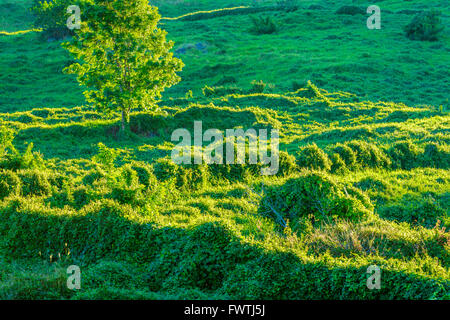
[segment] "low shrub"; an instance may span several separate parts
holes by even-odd
[[[12,142],[13,142],[15,135],[15,131],[5,126],[1,125],[0,128],[0,159],[6,154],[8,149],[15,151],[15,149]]]
[[[300,218],[305,217],[312,216],[314,221],[329,220],[335,217],[343,218],[351,220],[358,220],[370,214],[373,210],[370,200],[358,189],[344,186],[337,183],[329,176],[322,172],[303,171],[300,176],[287,180],[282,186],[272,186],[265,190],[265,194],[260,203],[258,210],[261,214],[267,215],[276,221],[282,224],[288,220],[294,223],[292,226],[295,228],[295,224]]]
[[[336,12],[336,14],[347,15],[356,15],[358,14],[365,15],[366,13],[364,9],[360,7],[354,6],[350,6],[346,5],[339,8]]]
[[[154,173],[154,171],[153,167],[145,163],[132,162],[131,166],[131,170],[132,169],[137,173],[139,181],[139,183],[145,186],[146,188],[153,189],[157,186],[157,179]]]
[[[410,141],[405,141],[403,142],[399,142],[392,146],[388,151],[388,153],[392,161],[393,168],[398,168],[402,169],[409,170],[417,166],[419,158],[420,152],[417,146]]]
[[[0,200],[2,200],[6,197],[12,194],[19,194],[21,189],[21,181],[18,176],[15,172],[1,170],[0,173]]]
[[[92,159],[92,161],[98,164],[104,168],[104,169],[111,170],[115,167],[115,162],[120,153],[119,151],[112,148],[108,148],[107,146],[100,142],[98,145],[99,150],[97,154]]]
[[[345,144],[339,144],[331,150],[335,153],[338,154],[345,164],[345,166],[349,169],[354,169],[356,166],[356,155],[352,148]]]
[[[378,211],[380,216],[386,219],[394,220],[409,223],[413,225],[421,225],[428,228],[431,228],[435,226],[438,220],[442,221],[447,214],[448,209],[445,208],[445,205],[438,200],[429,195],[424,197],[419,197],[408,195],[396,203],[391,204],[381,207]]]
[[[318,170],[323,170],[328,171],[331,167],[331,163],[327,155],[323,150],[313,143],[313,144],[302,148],[298,151],[297,156],[297,165],[302,168],[306,168]]]
[[[87,187],[83,185],[77,187],[73,190],[71,192],[73,206],[78,209],[80,209],[94,200],[94,198]]]
[[[120,169],[117,176],[115,177],[116,179],[110,182],[110,186],[112,190],[111,195],[112,199],[116,200],[122,204],[136,204],[142,197],[142,191],[145,187],[139,183],[139,178],[137,172],[132,169],[131,165],[127,164]]]
[[[389,157],[380,149],[376,145],[362,141],[354,141],[347,143],[347,146],[351,148],[355,153],[358,166],[364,168],[364,167],[377,168],[387,168],[391,165],[391,161]]]
[[[262,93],[264,92],[267,85],[261,80],[260,81],[254,80],[251,83],[252,86],[250,90],[250,93]]]
[[[330,158],[331,163],[332,163],[330,170],[333,173],[341,174],[346,172],[349,170],[348,169],[344,161],[338,153],[334,153]]]
[[[17,173],[19,177],[22,182],[22,186],[21,191],[23,196],[27,196],[31,195],[38,196],[48,195],[51,193],[52,187],[48,179],[49,174],[45,171],[35,169],[33,170],[21,171]]]
[[[106,172],[99,167],[94,168],[96,169],[92,169],[87,172],[83,177],[82,179],[82,183],[86,185],[93,185],[95,182],[100,180],[106,178]]]
[[[416,15],[413,19],[408,25],[403,28],[405,32],[407,37],[412,40],[429,41],[437,41],[440,33],[444,30],[440,17],[441,13],[435,9],[430,11],[424,11]]]
[[[279,170],[277,174],[277,175],[282,176],[288,176],[296,172],[297,172],[298,169],[295,157],[284,151],[280,151],[279,154]]]
[[[177,185],[180,189],[191,190],[199,190],[205,187],[208,181],[208,166],[203,164],[199,165],[192,164],[192,165],[179,166],[177,174]]]
[[[251,20],[252,26],[249,31],[257,35],[267,34],[271,34],[277,31],[277,27],[273,19],[268,16],[267,17],[261,16],[256,17],[254,16],[250,16]]]
[[[450,153],[445,150],[442,146],[436,143],[430,143],[425,146],[425,149],[422,158],[422,162],[424,166],[428,167],[432,167],[446,169],[450,168]]]
[[[167,181],[171,179],[175,179],[177,175],[179,166],[173,162],[170,158],[161,158],[156,161],[153,165],[155,175],[159,181]]]
[[[12,153],[8,153],[4,155],[3,159],[0,159],[0,168],[12,170],[28,169],[39,168],[44,168],[44,161],[41,154],[38,152],[33,152],[33,143],[29,143],[24,153],[21,153],[14,148]]]

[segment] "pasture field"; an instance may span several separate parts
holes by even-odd
[[[62,40],[46,39],[34,27],[30,0],[0,0],[0,85],[0,289],[0,299],[450,299],[450,118],[449,113],[450,71],[450,3],[442,0],[375,1],[381,9],[382,29],[372,30],[366,27],[368,1],[300,1],[297,10],[280,9],[279,1],[173,0],[153,0],[163,18],[159,24],[175,43],[174,54],[183,60],[182,82],[165,91],[156,111],[132,111],[129,131],[121,135],[119,113],[106,116],[84,102],[83,90],[74,77],[61,71],[74,60],[61,46]],[[275,176],[260,176],[260,165],[176,165],[169,159],[175,144],[170,137],[177,128],[193,129],[194,121],[202,121],[203,129],[279,129],[280,138],[279,170]],[[418,12],[434,8],[439,10],[444,28],[438,41],[409,40],[403,29]],[[251,17],[271,17],[276,30],[265,35],[253,31]],[[81,289],[68,289],[66,268],[72,264],[81,267]],[[367,268],[373,264],[381,269],[381,289],[370,290],[367,286]],[[338,13],[343,6],[362,8],[363,13],[347,14]]]

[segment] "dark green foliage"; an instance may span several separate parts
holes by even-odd
[[[156,176],[155,176],[153,171],[153,167],[147,164],[143,163],[139,163],[135,162],[136,163],[132,163],[131,168],[132,169],[137,173],[139,181],[139,183],[145,186],[146,188],[153,189],[157,186],[157,181]]]
[[[67,8],[71,5],[77,5],[82,6],[83,0],[33,0],[33,4],[31,9],[35,17],[33,25],[34,27],[43,29],[43,35],[47,38],[61,39],[74,34],[67,26],[67,19],[71,16],[67,12]]]
[[[444,26],[441,21],[440,17],[442,13],[436,10],[432,10],[430,11],[424,11],[415,16],[411,22],[404,29],[408,38],[412,40],[429,41],[437,41],[440,33],[444,30]]]
[[[73,206],[78,209],[79,209],[90,203],[94,199],[89,190],[86,186],[82,185],[77,187],[72,191],[71,195],[73,199]]]
[[[49,175],[47,172],[35,169],[31,170],[23,171],[18,172],[18,176],[22,182],[22,188],[21,192],[24,197],[32,195],[37,196],[41,196],[50,194],[52,188],[50,183],[48,179]]]
[[[331,167],[331,163],[327,155],[323,150],[313,143],[313,144],[302,148],[298,151],[297,156],[297,165],[302,168],[305,168],[328,171]]]
[[[139,178],[137,172],[132,169],[131,165],[127,164],[120,169],[117,176],[114,182],[110,183],[112,188],[111,197],[117,201],[122,204],[136,204],[142,196],[142,191],[144,187],[139,182]]]
[[[420,152],[417,146],[410,141],[406,141],[404,142],[399,142],[395,144],[388,151],[389,155],[392,160],[392,164],[394,168],[400,168],[408,170],[413,168],[417,166]]]
[[[287,12],[294,12],[298,10],[299,6],[299,0],[277,0],[277,6],[281,8]]]
[[[364,191],[370,190],[374,190],[379,192],[383,192],[389,189],[390,189],[390,185],[380,180],[369,177],[363,179],[356,184],[354,185],[356,186],[360,189]]]
[[[251,83],[252,86],[250,90],[250,93],[262,93],[264,92],[267,85],[261,80],[259,81],[253,80]]]
[[[234,267],[232,264],[234,257],[232,252],[227,252],[228,247],[233,238],[233,236],[229,229],[219,223],[207,223],[199,226],[193,230],[191,240],[186,246],[185,259],[181,262],[179,266],[182,271],[176,278],[178,285],[209,290],[217,290],[222,284],[223,279],[226,277],[228,271]]]
[[[440,145],[436,143],[430,143],[425,146],[423,157],[423,166],[439,168],[446,169],[450,168],[450,153],[447,151]]]
[[[12,194],[16,194],[17,196],[20,192],[21,188],[21,182],[18,176],[15,172],[0,170],[0,200],[2,200],[6,197]]]
[[[332,178],[324,173],[305,171],[298,177],[287,180],[283,185],[268,188],[265,195],[261,201],[258,211],[263,214],[268,215],[280,223],[280,214],[284,221],[289,220],[295,224],[300,218],[304,217],[313,216],[315,221],[324,220],[328,220],[336,217],[353,220],[357,220],[368,215],[373,209],[373,207],[368,199],[359,190],[348,188],[335,182]]]
[[[23,153],[18,152],[15,148],[13,151],[14,152],[5,154],[3,158],[0,157],[0,168],[12,170],[27,169],[38,168],[42,168],[44,162],[40,153],[38,152],[33,152],[33,143],[30,143],[27,148]]]
[[[351,148],[354,152],[356,156],[356,160],[359,166],[363,168],[365,167],[376,168],[389,168],[391,161],[387,155],[385,154],[383,150],[379,149],[376,145],[362,141],[353,141],[348,143],[347,142],[347,146]]]
[[[288,153],[284,151],[280,151],[279,154],[279,170],[277,174],[277,175],[282,176],[287,176],[291,175],[297,171],[298,169],[296,162],[296,158]]]
[[[84,176],[82,180],[83,184],[88,185],[93,185],[94,183],[95,182],[100,180],[106,177],[106,174],[104,170],[103,170],[99,167],[96,168],[91,170],[87,172]]]
[[[267,34],[271,34],[277,31],[277,26],[271,17],[267,16],[268,17],[260,16],[250,16],[252,24],[252,26],[249,31],[257,35]]]
[[[335,147],[334,147],[332,151],[339,155],[340,157],[344,162],[347,168],[352,169],[354,169],[356,165],[356,157],[355,153],[352,148],[345,144],[339,144]]]
[[[83,274],[83,281],[84,291],[87,287],[92,289],[104,287],[122,288],[126,289],[132,287],[143,285],[144,281],[144,276],[136,267],[129,263],[106,260],[101,260],[90,268],[88,268],[86,273]]]
[[[355,6],[342,6],[335,12],[338,14],[351,15],[355,15],[359,14],[363,15],[365,14],[365,10],[363,8]]]
[[[158,159],[156,163],[153,165],[154,169],[154,173],[158,180],[161,181],[167,181],[171,179],[176,179],[178,170],[178,165],[174,163],[171,159],[167,158],[161,158],[163,159]]]
[[[334,153],[330,158],[330,160],[332,164],[330,169],[332,173],[340,174],[345,173],[348,169],[345,162],[344,161],[341,157],[339,153]]]
[[[415,225],[421,225],[430,228],[434,227],[438,220],[443,221],[448,214],[448,210],[442,202],[429,195],[422,197],[408,195],[396,203],[383,207],[379,213],[383,218],[405,222]]]
[[[167,127],[168,125],[167,121],[168,119],[159,115],[154,113],[144,112],[138,112],[130,116],[130,130],[135,133],[147,136],[158,135],[160,130]]]
[[[389,270],[382,270],[383,285],[380,290],[368,290],[366,273],[369,264],[358,267],[341,267],[335,266],[331,268],[320,263],[311,263],[297,258],[290,253],[279,252],[272,255],[265,255],[236,267],[227,279],[224,285],[224,291],[229,295],[237,299],[262,300],[266,299],[295,300],[321,299],[328,300],[340,299],[347,300],[357,297],[361,299],[394,299],[399,296],[403,299],[415,299],[419,297],[439,297],[444,300],[447,296],[450,285],[448,281],[429,281],[406,272],[397,272]],[[315,283],[313,288],[310,284]]]

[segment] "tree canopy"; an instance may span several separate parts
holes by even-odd
[[[87,88],[84,94],[88,102],[101,111],[108,113],[115,111],[122,111],[122,131],[129,120],[129,114],[132,108],[150,109],[154,108],[164,89],[177,83],[182,79],[176,74],[183,69],[184,64],[170,52],[174,42],[166,40],[166,32],[158,27],[158,23],[161,17],[157,8],[149,5],[147,0],[133,0],[129,1],[115,0],[88,0],[82,3],[81,14],[81,29],[77,31],[71,41],[62,45],[76,58],[77,62],[64,69],[68,73],[76,74],[79,83]]]

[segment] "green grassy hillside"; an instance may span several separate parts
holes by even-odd
[[[444,24],[448,26],[450,8],[444,1],[388,1],[377,1],[382,11],[382,30],[367,30],[366,15],[337,15],[336,10],[346,4],[367,8],[367,1],[301,1],[298,11],[277,10],[275,1],[260,1],[257,14],[241,9],[199,14],[162,22],[186,66],[181,75],[182,82],[165,93],[157,112],[132,112],[129,135],[120,136],[118,114],[108,119],[84,103],[82,92],[75,79],[60,70],[72,61],[57,41],[43,40],[38,32],[0,36],[0,185],[0,299],[441,299],[450,299],[450,190],[449,41],[448,27],[437,42],[412,41],[405,37],[402,27],[410,22],[416,11],[433,7],[442,10]],[[204,128],[271,128],[280,130],[280,170],[276,176],[259,176],[259,165],[176,165],[169,161],[172,148],[171,135],[176,128],[192,129],[194,120],[202,120]],[[252,1],[180,1],[176,4],[163,0],[155,2],[164,17],[176,18],[192,12],[251,5]],[[0,30],[11,32],[32,29],[32,20],[26,11],[32,1],[0,0]],[[251,14],[272,16],[278,27],[273,34],[256,35],[249,31]],[[75,264],[82,269],[82,289],[74,292],[66,288],[66,267]],[[381,290],[368,290],[366,267],[376,265],[382,269]],[[261,79],[267,86],[250,83]]]

